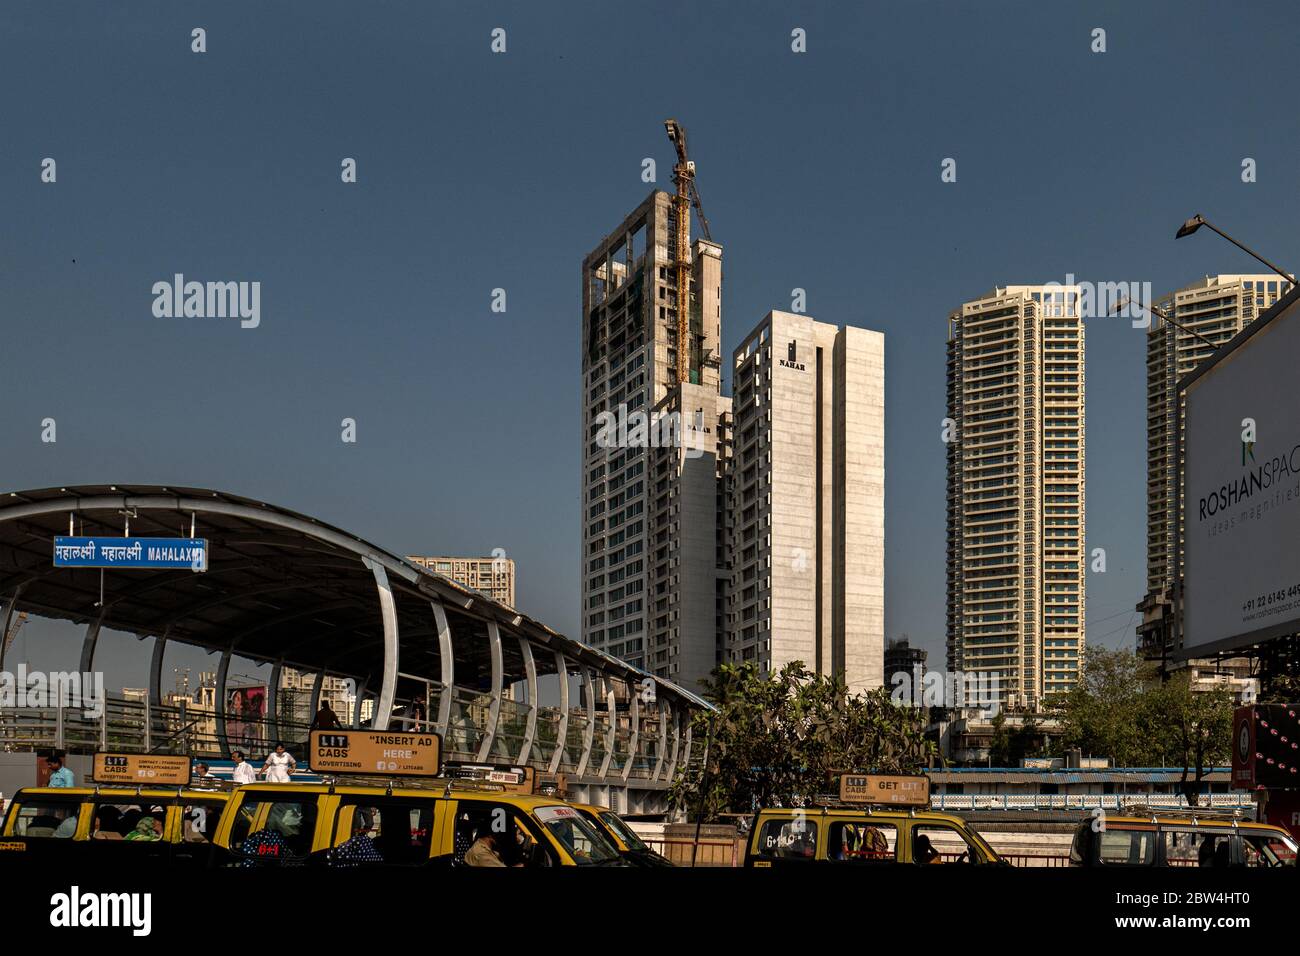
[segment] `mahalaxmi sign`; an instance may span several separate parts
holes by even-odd
[[[313,772],[324,774],[349,774],[424,777],[438,777],[441,765],[441,737],[437,734],[347,730],[313,730],[310,735],[308,765]]]
[[[208,565],[208,543],[205,539],[157,538],[71,537],[59,536],[54,538],[54,567],[69,567],[152,569],[182,569],[194,571],[205,571]]]
[[[883,805],[914,806],[928,806],[930,801],[929,777],[916,775],[883,775],[843,773],[840,779],[840,800],[847,803],[861,803]]]
[[[92,779],[95,783],[106,784],[154,785],[165,786],[186,786],[191,780],[191,764],[189,756],[99,752],[94,755],[92,770]]]

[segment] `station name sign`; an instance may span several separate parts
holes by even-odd
[[[310,733],[308,765],[313,772],[325,774],[349,774],[418,777],[437,777],[441,767],[441,739],[438,734],[345,730],[317,730]]]
[[[95,783],[116,784],[174,786],[186,786],[191,780],[191,762],[189,757],[182,755],[132,754],[99,752],[94,755],[92,770],[92,779]]]
[[[181,569],[195,571],[206,571],[208,564],[208,543],[206,539],[160,538],[68,537],[60,536],[54,538],[54,567],[71,567],[151,569]]]
[[[928,806],[930,801],[929,778],[922,775],[883,775],[843,773],[840,779],[840,798],[841,802],[905,806]]]

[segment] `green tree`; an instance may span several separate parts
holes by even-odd
[[[1207,770],[1226,761],[1230,755],[1233,700],[1227,689],[1193,691],[1189,673],[1184,672],[1162,679],[1157,666],[1139,658],[1134,651],[1092,647],[1087,649],[1084,678],[1076,688],[1053,703],[1052,711],[1062,724],[1062,746],[1111,758],[1116,767],[1164,766],[1183,767],[1180,789],[1194,806]]]
[[[702,748],[714,721],[707,766],[683,767],[673,784],[673,804],[696,814],[702,806],[705,821],[726,813],[747,813],[760,806],[804,806],[829,787],[832,775],[845,770],[911,774],[926,766],[936,751],[933,742],[924,739],[925,711],[895,704],[883,688],[852,696],[841,678],[814,675],[800,662],[792,662],[776,673],[762,674],[753,663],[719,666],[705,692],[718,709],[717,715],[695,714],[692,726],[693,746]]]

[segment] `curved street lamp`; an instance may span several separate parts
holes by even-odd
[[[1287,273],[1208,221],[1200,213],[1185,221],[1176,233],[1175,239],[1180,239],[1191,235],[1204,226],[1226,239],[1275,272],[1291,283],[1295,284],[1295,277]]]

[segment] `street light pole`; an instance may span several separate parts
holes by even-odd
[[[1188,220],[1177,230],[1175,238],[1180,239],[1190,235],[1197,231],[1202,225],[1207,227],[1245,252],[1291,283],[1295,283],[1295,278],[1255,252],[1205,219],[1199,213]]]
[[[1211,340],[1192,329],[1185,326],[1175,320],[1164,310],[1154,304],[1144,305],[1139,301],[1135,302],[1139,309],[1144,309],[1153,313],[1172,326],[1194,337],[1204,344],[1217,350],[1219,346]],[[1113,307],[1115,312],[1121,311],[1131,300],[1125,297]]]

